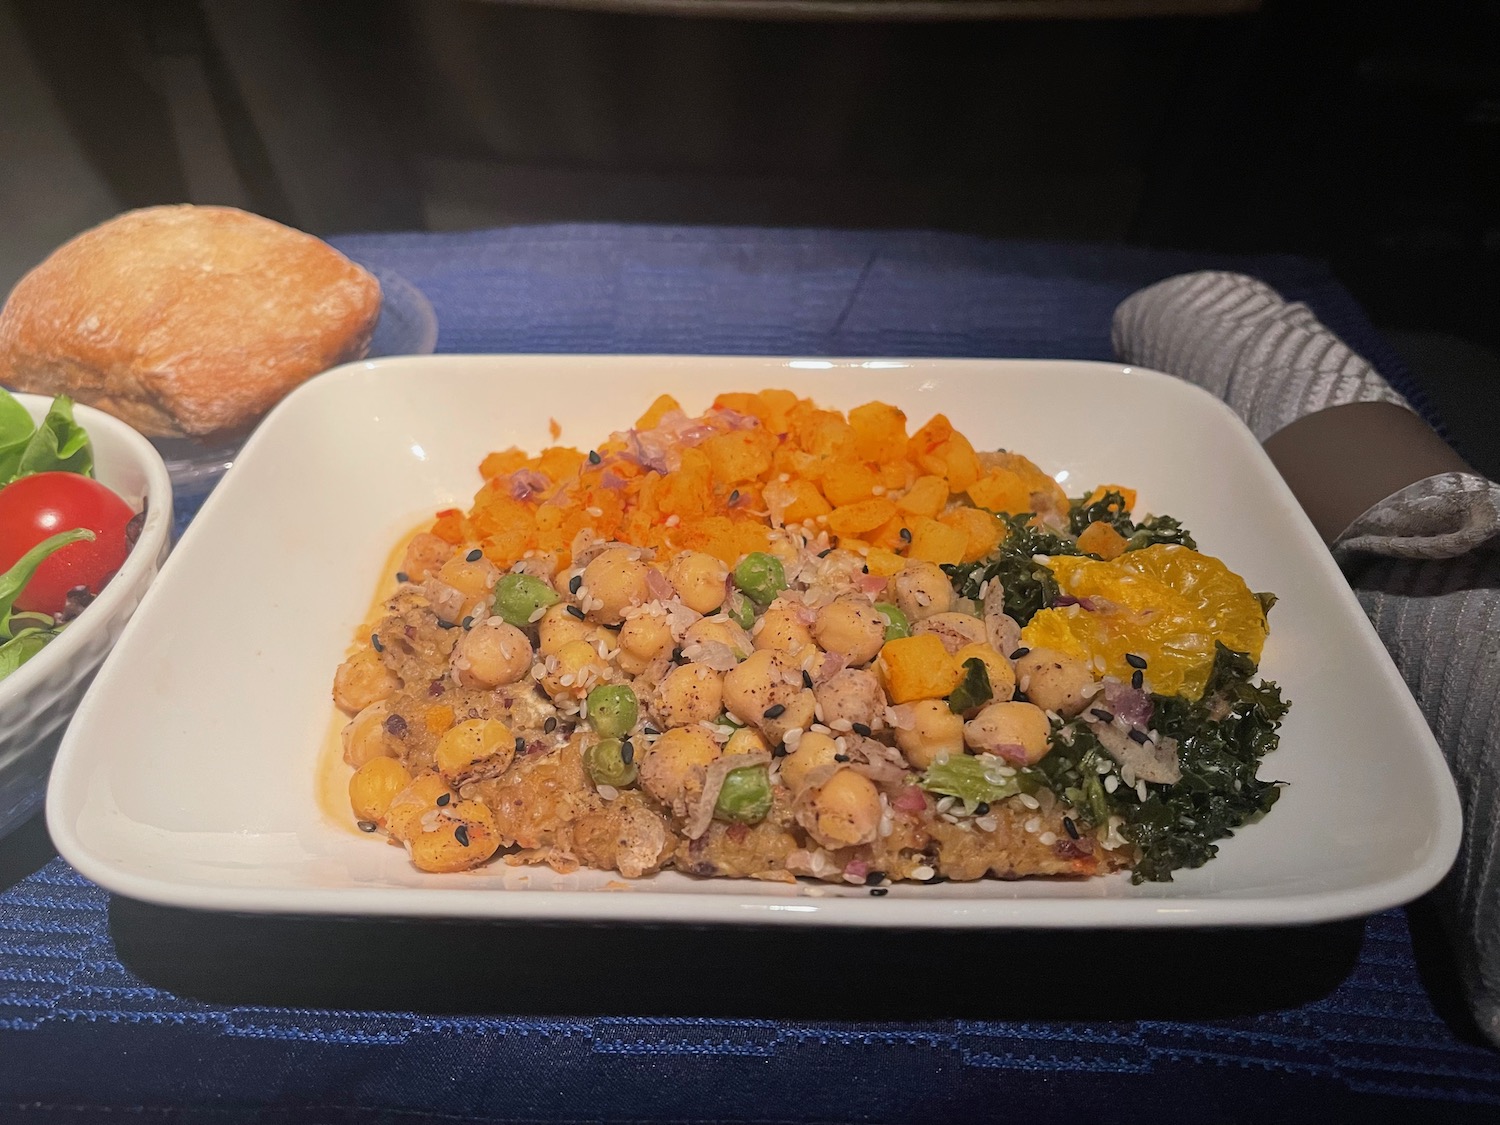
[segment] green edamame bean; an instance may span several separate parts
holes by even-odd
[[[638,701],[635,692],[628,685],[599,685],[588,692],[587,701],[588,718],[595,731],[605,738],[619,738],[633,729],[638,717]]]
[[[763,820],[770,810],[772,803],[772,793],[767,767],[756,765],[732,770],[726,775],[715,806],[714,816],[718,819],[750,824]]]
[[[740,561],[733,571],[734,584],[749,598],[760,606],[769,605],[781,591],[788,587],[783,565],[779,559],[765,552],[753,552]]]
[[[753,627],[755,619],[755,604],[748,598],[737,592],[730,595],[723,604],[722,609],[736,624],[747,631]]]
[[[506,574],[495,586],[493,603],[495,611],[509,624],[523,628],[532,623],[539,610],[544,610],[560,601],[560,595],[545,582],[530,575],[518,574]]]
[[[874,608],[886,621],[885,641],[904,638],[911,636],[910,623],[906,614],[896,605],[889,603],[875,603]]]
[[[595,785],[607,785],[620,788],[630,785],[636,780],[639,771],[633,760],[626,762],[624,748],[626,744],[617,738],[608,738],[596,742],[585,750],[583,757],[585,768]]]

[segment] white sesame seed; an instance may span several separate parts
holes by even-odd
[[[1018,800],[1027,808],[1034,811],[1040,807],[1040,802],[1034,797],[1026,793],[1022,793],[1018,795]]]
[[[1046,846],[1051,846],[1057,842],[1057,837],[1055,833],[1049,831],[1041,833],[1038,837],[1038,842]]]
[[[1040,830],[1041,826],[1041,819],[1038,817],[1032,817],[1027,820],[1023,826],[1026,832],[1034,834]]]
[[[934,869],[929,866],[922,865],[912,869],[910,873],[910,877],[915,880],[924,881],[931,879],[935,874]]]

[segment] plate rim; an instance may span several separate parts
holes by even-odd
[[[688,894],[634,889],[623,892],[530,888],[518,893],[464,894],[462,886],[283,888],[187,884],[138,872],[93,853],[74,832],[63,805],[75,782],[79,722],[71,723],[58,752],[47,793],[45,820],[59,854],[85,877],[112,892],[165,906],[282,915],[491,919],[753,925],[806,924],[867,927],[1020,929],[1234,927],[1313,924],[1372,914],[1410,901],[1434,887],[1454,864],[1462,837],[1462,807],[1441,749],[1393,661],[1320,538],[1252,434],[1252,446],[1270,469],[1268,483],[1291,503],[1299,536],[1317,546],[1316,565],[1337,579],[1357,627],[1383,656],[1377,663],[1402,708],[1420,723],[1422,759],[1441,809],[1424,860],[1386,878],[1342,890],[1306,893],[1187,898],[918,898],[901,886],[877,901],[866,895],[844,893],[735,896],[730,879],[723,894]],[[1248,428],[1226,403],[1202,388],[1155,369],[1106,361],[1023,357],[858,357],[625,353],[455,353],[383,357],[344,364],[309,380],[276,406],[247,442],[240,458],[252,457],[274,427],[268,423],[322,389],[387,368],[462,366],[478,361],[504,366],[512,364],[733,362],[787,369],[816,365],[817,369],[869,369],[870,364],[935,367],[985,365],[1090,368],[1158,383],[1214,409],[1248,435]],[[126,629],[126,636],[147,618],[159,592],[169,586],[180,553],[174,550]],[[229,497],[232,489],[216,489],[182,537],[185,543]],[[97,692],[90,689],[75,717],[89,719],[96,707]],[[108,683],[116,660],[112,651],[96,682]]]

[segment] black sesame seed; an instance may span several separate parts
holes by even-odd
[[[1137,670],[1132,673],[1131,682],[1132,688],[1138,690],[1142,689],[1143,685],[1143,674],[1141,670]]]
[[[874,870],[868,872],[866,876],[866,885],[877,885],[885,881],[886,875],[885,871]]]
[[[870,737],[872,733],[871,729],[867,724],[861,723],[852,723],[852,729],[854,733],[864,737]]]
[[[585,620],[585,614],[583,610],[576,606],[570,605],[566,607],[568,613],[579,620]]]
[[[466,630],[471,629],[474,623],[474,619],[473,616],[465,616],[461,623],[462,627]]]
[[[460,825],[455,828],[454,834],[455,838],[462,847],[468,847],[470,842],[466,826]]]
[[[784,757],[787,753],[786,746],[782,743],[778,743],[771,751],[773,758],[777,758]]]
[[[945,882],[947,881],[947,877],[941,874],[935,874],[930,878],[923,881],[925,885],[933,885]]]
[[[384,724],[386,732],[395,737],[404,738],[408,730],[408,724],[402,715],[393,713],[387,716]]]
[[[450,630],[456,627],[456,623],[439,618],[437,622],[438,627],[445,630]]]
[[[912,532],[907,528],[904,527],[900,529],[899,535],[901,540],[908,543],[912,541]]]
[[[1020,647],[1013,651],[1009,655],[1009,659],[1014,661],[1022,658],[1028,654],[1030,649],[1026,647]]]
[[[380,653],[384,651],[384,646],[377,634],[372,633],[370,637],[371,644],[376,652]]]
[[[655,728],[649,725],[645,725],[643,728],[643,733],[649,737],[656,737],[660,732]]]
[[[548,734],[552,733],[557,729],[558,721],[555,716],[549,716],[545,721],[543,725],[543,731]]]
[[[818,558],[825,558],[832,552],[833,548],[828,548],[818,553]]]
[[[785,705],[781,704],[775,704],[768,708],[763,713],[763,719],[772,720],[778,718],[785,713],[786,709]]]
[[[451,795],[447,793],[442,793],[436,799],[436,804],[440,807],[445,807],[451,802]]]
[[[881,887],[870,888],[869,894],[873,897],[883,897],[889,893],[889,888]]]
[[[737,504],[740,498],[740,492],[736,489],[731,492],[728,499],[728,503],[730,506]]]
[[[869,570],[868,565],[863,565],[861,569],[863,574],[869,575]]]
[[[1127,653],[1124,658],[1127,664],[1133,668],[1142,670],[1146,668],[1148,663],[1146,659],[1134,653]]]
[[[626,740],[621,743],[620,755],[622,762],[627,765],[632,764],[635,754],[635,750],[632,742]]]
[[[1101,722],[1109,723],[1113,721],[1115,717],[1113,713],[1103,708],[1093,708],[1090,713]]]
[[[478,562],[483,556],[482,550],[478,548],[474,548],[469,551],[466,556],[466,561],[471,562]]]
[[[591,450],[588,455],[589,462],[593,465],[597,465],[601,463],[602,459],[597,451]]]
[[[406,583],[409,581],[409,577],[406,572],[398,571],[395,576],[398,583]]]
[[[515,752],[518,754],[524,753],[526,749],[526,739],[521,736],[516,736],[515,741]]]
[[[361,832],[372,833],[376,831],[377,827],[376,823],[368,820],[359,820],[355,823]]]
[[[1145,745],[1149,740],[1148,735],[1143,731],[1137,729],[1133,729],[1127,733],[1130,739],[1138,744]]]
[[[1077,827],[1072,818],[1065,816],[1062,821],[1064,829],[1070,837],[1075,840],[1079,839],[1080,835]]]
[[[581,587],[583,582],[582,574],[573,576],[570,580],[568,587],[570,594],[576,595]]]
[[[983,817],[988,814],[990,810],[990,804],[982,801],[974,807],[974,815]]]
[[[802,681],[805,688],[811,689],[813,686],[813,680],[808,670],[804,669],[802,671]]]
[[[850,755],[839,753],[834,755],[834,761],[842,763],[847,763],[850,759]]]
[[[681,663],[683,659],[683,653],[682,648],[679,646],[673,648],[672,657],[673,663]]]

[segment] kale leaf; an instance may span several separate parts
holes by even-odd
[[[1148,516],[1138,524],[1132,521],[1124,496],[1116,490],[1107,490],[1097,499],[1091,500],[1087,497],[1070,501],[1069,522],[1070,531],[1075,536],[1080,535],[1093,522],[1104,522],[1127,540],[1125,551],[1137,550],[1157,544],[1176,544],[1196,549],[1196,542],[1179,520],[1169,516]]]
[[[1200,700],[1154,695],[1152,725],[1162,736],[1177,739],[1181,780],[1172,785],[1147,785],[1147,801],[1141,802],[1135,789],[1123,783],[1107,793],[1097,767],[1108,759],[1089,729],[1077,720],[1055,728],[1052,751],[1033,768],[1045,776],[1047,785],[1074,805],[1081,819],[1092,826],[1102,826],[1111,815],[1121,818],[1120,834],[1141,850],[1132,877],[1134,882],[1170,881],[1175,869],[1200,867],[1218,853],[1215,841],[1232,836],[1234,830],[1264,815],[1279,798],[1279,782],[1260,780],[1256,775],[1261,761],[1278,743],[1277,729],[1288,708],[1275,682],[1254,680],[1258,667],[1249,656],[1219,644],[1207,686]]]
[[[998,578],[1005,588],[1005,612],[1023,626],[1039,611],[1050,606],[1061,593],[1050,568],[1034,561],[1034,555],[1078,555],[1083,554],[1071,539],[1030,523],[1033,513],[1014,515],[999,513],[995,517],[1006,528],[1006,534],[996,551],[982,560],[966,564],[944,564],[942,568],[948,575],[958,596],[979,600],[981,588],[987,581]]]

